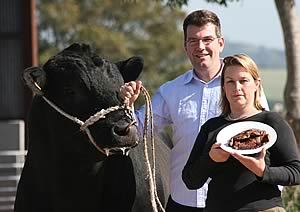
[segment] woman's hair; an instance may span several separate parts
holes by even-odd
[[[213,24],[215,27],[215,32],[217,37],[221,37],[221,26],[220,21],[217,15],[211,11],[207,10],[198,10],[189,14],[185,19],[183,23],[184,39],[185,42],[187,38],[187,27],[190,25],[201,27],[209,23]]]
[[[252,76],[255,81],[260,80],[259,71],[257,66],[255,62],[248,56],[244,54],[237,54],[235,55],[229,56],[224,58],[223,61],[224,65],[223,70],[221,76],[221,95],[220,104],[221,110],[223,115],[227,116],[231,112],[230,107],[230,105],[225,93],[224,88],[224,76],[227,68],[231,66],[238,65],[244,67],[248,73]],[[260,82],[259,86],[256,92],[255,91],[254,104],[255,108],[259,110],[264,110],[260,102],[261,93],[262,87]]]

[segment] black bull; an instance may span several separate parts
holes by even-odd
[[[93,212],[128,211],[143,212],[152,211],[149,193],[148,178],[143,149],[144,144],[140,143],[141,137],[138,133],[135,123],[130,112],[121,107],[107,114],[87,127],[95,144],[93,145],[86,131],[80,128],[79,124],[64,116],[46,102],[44,96],[68,115],[84,122],[100,110],[122,105],[122,101],[119,97],[119,89],[123,83],[137,78],[143,67],[143,60],[139,57],[134,57],[116,63],[112,63],[99,57],[86,44],[73,44],[48,60],[41,68],[33,67],[25,70],[24,77],[29,87],[37,93],[33,99],[28,122],[29,140],[27,156],[18,186],[15,204],[15,212]],[[162,141],[156,141],[156,182],[159,199],[164,206],[169,193],[168,186],[168,171],[169,149]],[[103,153],[110,148],[112,153],[117,153],[121,150],[132,148],[127,156],[119,154],[115,154],[108,157]]]

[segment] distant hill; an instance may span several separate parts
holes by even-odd
[[[282,50],[267,48],[262,46],[248,45],[250,44],[232,42],[227,40],[226,41],[225,48],[223,52],[222,53],[222,57],[229,55],[240,53],[244,53],[248,55],[253,58],[260,69],[279,69],[286,68],[286,64],[284,51]]]

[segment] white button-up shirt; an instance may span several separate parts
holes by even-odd
[[[162,129],[167,125],[171,125],[173,130],[173,139],[172,137],[173,147],[171,151],[170,165],[171,163],[170,178],[171,196],[173,200],[180,204],[192,207],[204,208],[207,194],[208,182],[202,188],[195,190],[189,190],[185,185],[182,179],[182,171],[187,161],[201,126],[209,119],[220,115],[221,111],[219,106],[220,92],[220,85],[221,73],[215,76],[211,81],[207,82],[199,79],[192,69],[177,78],[162,85],[153,97],[152,101],[154,124],[155,131]],[[135,113],[139,126],[143,126],[144,118],[144,107],[143,107]],[[265,102],[262,106],[267,105],[265,97],[263,98]]]

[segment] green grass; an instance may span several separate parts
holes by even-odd
[[[272,108],[275,102],[283,103],[284,101],[283,95],[284,89],[286,82],[286,70],[282,69],[283,70],[261,70],[261,74],[262,82],[265,94],[266,94],[270,107]]]

